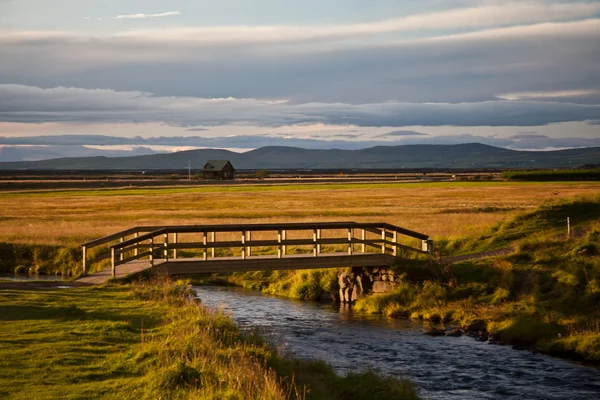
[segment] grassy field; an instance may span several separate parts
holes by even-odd
[[[411,383],[399,379],[382,377],[370,371],[352,373],[345,377],[338,377],[329,366],[319,361],[301,361],[283,356],[254,333],[241,333],[227,316],[209,311],[190,298],[191,290],[184,282],[156,282],[73,289],[0,289],[0,397],[4,399],[238,399],[353,399],[418,399]]]
[[[473,236],[483,233],[495,224],[521,211],[533,209],[546,200],[600,192],[600,183],[479,183],[457,182],[453,183],[323,185],[298,185],[179,188],[23,192],[0,194],[0,242],[45,245],[73,245],[137,225],[286,222],[295,221],[383,221],[426,233],[435,239]]]
[[[0,192],[0,271],[9,272],[15,269],[54,272],[74,274],[78,264],[79,246],[83,242],[138,225],[201,224],[330,221],[383,221],[428,234],[437,241],[448,242],[466,237],[477,237],[488,231],[492,226],[521,212],[534,209],[545,201],[600,192],[600,183],[573,183],[431,182],[414,184],[390,183],[376,184],[227,186],[187,188],[156,188],[89,190]]]

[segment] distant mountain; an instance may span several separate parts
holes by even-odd
[[[130,150],[103,150],[91,148],[81,145],[19,145],[15,146],[8,146],[0,147],[0,161],[5,162],[34,161],[70,157],[75,155],[78,157],[92,157],[96,156],[117,157],[124,157],[151,154],[157,154],[152,149],[140,146],[134,147]]]
[[[265,147],[244,153],[237,153],[225,150],[211,149],[192,150],[166,154],[159,154],[124,157],[100,157],[60,158],[48,160],[25,162],[0,162],[0,169],[108,169],[186,169],[189,161],[192,168],[199,169],[207,159],[229,159],[236,169],[337,169],[360,168],[370,169],[399,168],[533,168],[566,167],[584,164],[596,164],[600,158],[600,147],[585,148],[553,151],[517,151],[475,143],[454,145],[422,145],[380,146],[357,150],[313,150],[291,147]]]

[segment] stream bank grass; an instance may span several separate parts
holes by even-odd
[[[209,311],[192,298],[193,292],[186,282],[155,281],[87,288],[52,290],[0,289],[0,316],[3,328],[0,332],[0,397],[10,399],[55,398],[90,399],[96,398],[149,399],[418,399],[413,386],[407,381],[383,377],[369,371],[338,377],[329,366],[319,361],[302,361],[280,355],[257,334],[240,332],[227,315]]]
[[[485,250],[500,243],[514,246],[514,252],[506,256],[465,261],[447,265],[433,265],[428,270],[428,276],[414,274],[411,270],[398,265],[396,273],[405,277],[392,292],[359,300],[355,309],[397,317],[408,316],[434,322],[447,321],[477,330],[486,330],[497,340],[515,344],[533,346],[542,351],[598,363],[600,356],[600,195],[544,204],[534,211],[517,216],[492,230],[480,241],[473,239],[462,242],[469,253],[475,249]],[[578,223],[571,239],[567,240],[561,220],[570,215]]]

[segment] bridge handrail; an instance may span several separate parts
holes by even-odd
[[[85,276],[87,268],[87,250],[97,246],[119,240],[119,242],[109,245],[110,255],[101,255],[88,262],[110,258],[114,275],[116,266],[148,256],[152,262],[154,251],[158,249],[164,251],[165,259],[168,259],[169,250],[173,250],[176,258],[177,249],[192,249],[203,250],[206,258],[206,249],[212,249],[214,257],[214,248],[230,247],[241,247],[245,258],[246,248],[265,246],[279,246],[280,251],[289,245],[315,245],[315,255],[320,245],[339,244],[348,244],[350,255],[352,244],[362,244],[364,253],[365,246],[381,247],[383,252],[389,251],[386,246],[391,246],[395,255],[398,248],[431,255],[431,241],[428,235],[383,222],[373,222],[361,223],[353,222],[314,222],[292,223],[242,224],[162,226],[140,226],[132,228],[88,242],[83,244],[83,270]],[[217,234],[217,232],[242,232],[243,234],[239,241],[217,242],[206,242],[207,233]],[[175,242],[179,233],[204,233],[204,243],[187,242],[181,243],[169,243],[169,234],[175,234]],[[258,231],[279,231],[279,239],[254,241],[245,237],[245,232],[255,232]],[[281,237],[281,232],[314,230],[314,239],[287,239],[285,234]],[[398,243],[397,234],[419,239],[423,242],[422,249],[415,248]],[[334,238],[320,238],[320,230],[348,229],[348,237]],[[355,229],[363,229],[362,240],[352,236],[350,232]],[[365,240],[365,232],[381,234],[381,238]],[[165,238],[163,242],[155,244],[153,239],[161,235]],[[130,256],[125,259],[126,253],[134,250],[134,256]],[[151,239],[150,245],[140,243]],[[133,238],[125,239],[132,234],[136,234]],[[139,249],[150,249],[142,253]],[[142,231],[147,233],[139,235]]]

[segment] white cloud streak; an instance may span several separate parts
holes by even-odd
[[[511,100],[524,100],[547,99],[566,98],[573,97],[588,96],[593,95],[600,94],[600,90],[593,89],[589,90],[585,89],[583,90],[577,90],[555,91],[533,92],[527,92],[509,93],[497,95],[498,99]]]
[[[489,3],[479,6],[384,20],[367,23],[332,25],[317,25],[297,26],[287,25],[253,26],[184,27],[180,28],[140,30],[133,30],[119,33],[118,35],[141,40],[163,41],[216,42],[224,43],[231,42],[258,42],[262,43],[269,42],[273,43],[313,40],[336,40],[387,34],[398,32],[479,29],[489,27],[500,27],[547,22],[557,22],[592,17],[600,12],[600,3],[573,3],[565,4],[557,3],[551,4],[539,1],[510,2],[498,4]]]
[[[181,12],[177,11],[169,11],[171,12],[167,12],[155,14],[146,14],[142,13],[134,14],[122,15],[118,15],[111,18],[116,20],[123,19],[139,19],[158,18],[163,17],[176,16],[181,15]]]

